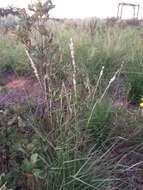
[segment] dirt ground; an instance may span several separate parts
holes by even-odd
[[[43,92],[38,82],[34,79],[30,77],[19,77],[13,74],[11,75],[12,74],[5,76],[5,80],[4,78],[5,83],[1,85],[0,86],[0,107],[7,107],[11,105],[18,104],[24,104],[29,100],[37,103],[40,104],[44,101],[44,97]]]

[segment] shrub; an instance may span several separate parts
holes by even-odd
[[[23,48],[21,44],[15,40],[8,37],[5,37],[0,39],[0,71],[3,72],[9,72],[13,71],[18,73],[19,74],[25,74],[30,73],[30,68],[28,64],[27,63],[27,58],[23,50]]]

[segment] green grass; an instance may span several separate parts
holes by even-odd
[[[124,105],[120,108],[115,105],[112,100],[116,99],[112,92],[112,86],[116,89],[120,80],[120,75],[116,77],[116,82],[112,84],[103,98],[99,101],[108,85],[110,80],[123,63],[123,68],[120,73],[122,77],[127,79],[125,96],[119,98],[128,98],[129,102],[138,104],[140,99],[143,95],[143,75],[142,71],[143,67],[143,52],[142,29],[130,27],[123,28],[113,27],[106,27],[100,30],[97,30],[95,35],[88,33],[86,28],[81,31],[59,26],[60,30],[56,30],[56,41],[60,46],[61,58],[52,71],[51,79],[54,80],[52,88],[52,98],[53,102],[57,107],[49,111],[42,115],[37,114],[38,109],[36,104],[31,107],[29,103],[23,107],[19,105],[6,109],[5,108],[0,111],[0,135],[1,133],[0,145],[3,149],[2,154],[6,163],[2,165],[2,171],[0,171],[0,186],[6,183],[6,187],[14,189],[22,187],[34,190],[81,190],[79,189],[88,190],[99,189],[103,190],[110,189],[133,189],[138,185],[136,172],[142,168],[137,165],[142,157],[142,123],[143,119],[138,106],[129,108]],[[24,74],[31,73],[30,67],[22,45],[16,41],[6,37],[0,40],[0,72],[14,71],[20,75]],[[76,98],[74,89],[67,85],[73,82],[73,69],[71,63],[69,44],[70,37],[72,37],[74,42],[75,59],[77,72],[76,73],[76,83],[77,87]],[[56,81],[61,82],[65,82],[65,88],[57,87]],[[105,68],[99,82],[100,72],[103,65]],[[2,87],[0,95],[7,92]]]

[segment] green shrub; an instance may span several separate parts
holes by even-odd
[[[130,74],[129,78],[130,84],[130,90],[128,95],[128,99],[130,103],[134,103],[139,105],[140,101],[143,96],[143,78],[142,73],[138,73],[140,72],[136,73]]]
[[[15,40],[13,39],[9,39],[8,37],[4,37],[3,40],[1,37],[0,42],[0,72],[9,72],[13,71],[18,73],[19,74],[25,74],[30,73],[30,66],[28,65],[28,61],[26,56],[24,52],[24,50],[21,44]]]

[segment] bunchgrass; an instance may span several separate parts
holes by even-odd
[[[119,109],[112,100],[116,97],[108,96],[112,94],[111,87],[118,83],[120,76],[127,77],[129,93],[125,95],[128,97],[129,102],[138,102],[143,95],[142,84],[143,80],[142,73],[142,29],[128,27],[124,28],[114,27],[104,27],[99,30],[94,22],[92,28],[92,22],[89,30],[82,28],[82,32],[78,29],[73,29],[71,24],[67,31],[66,24],[58,26],[52,28],[55,36],[54,41],[47,42],[48,37],[42,35],[36,39],[37,35],[35,33],[31,35],[37,43],[35,55],[16,41],[11,40],[7,37],[0,40],[0,71],[4,71],[14,70],[19,74],[27,72],[28,61],[32,71],[40,84],[45,96],[44,102],[38,111],[39,105],[31,105],[27,103],[24,107],[16,105],[12,108],[0,110],[0,132],[1,136],[0,145],[3,149],[0,160],[1,165],[0,178],[0,186],[5,188],[5,184],[10,188],[16,189],[20,188],[36,190],[81,190],[79,189],[88,190],[99,189],[103,190],[120,189],[124,190],[129,189],[141,188],[142,156],[142,117],[139,108],[127,109],[126,104]],[[45,50],[41,54],[41,44],[44,46]]]

